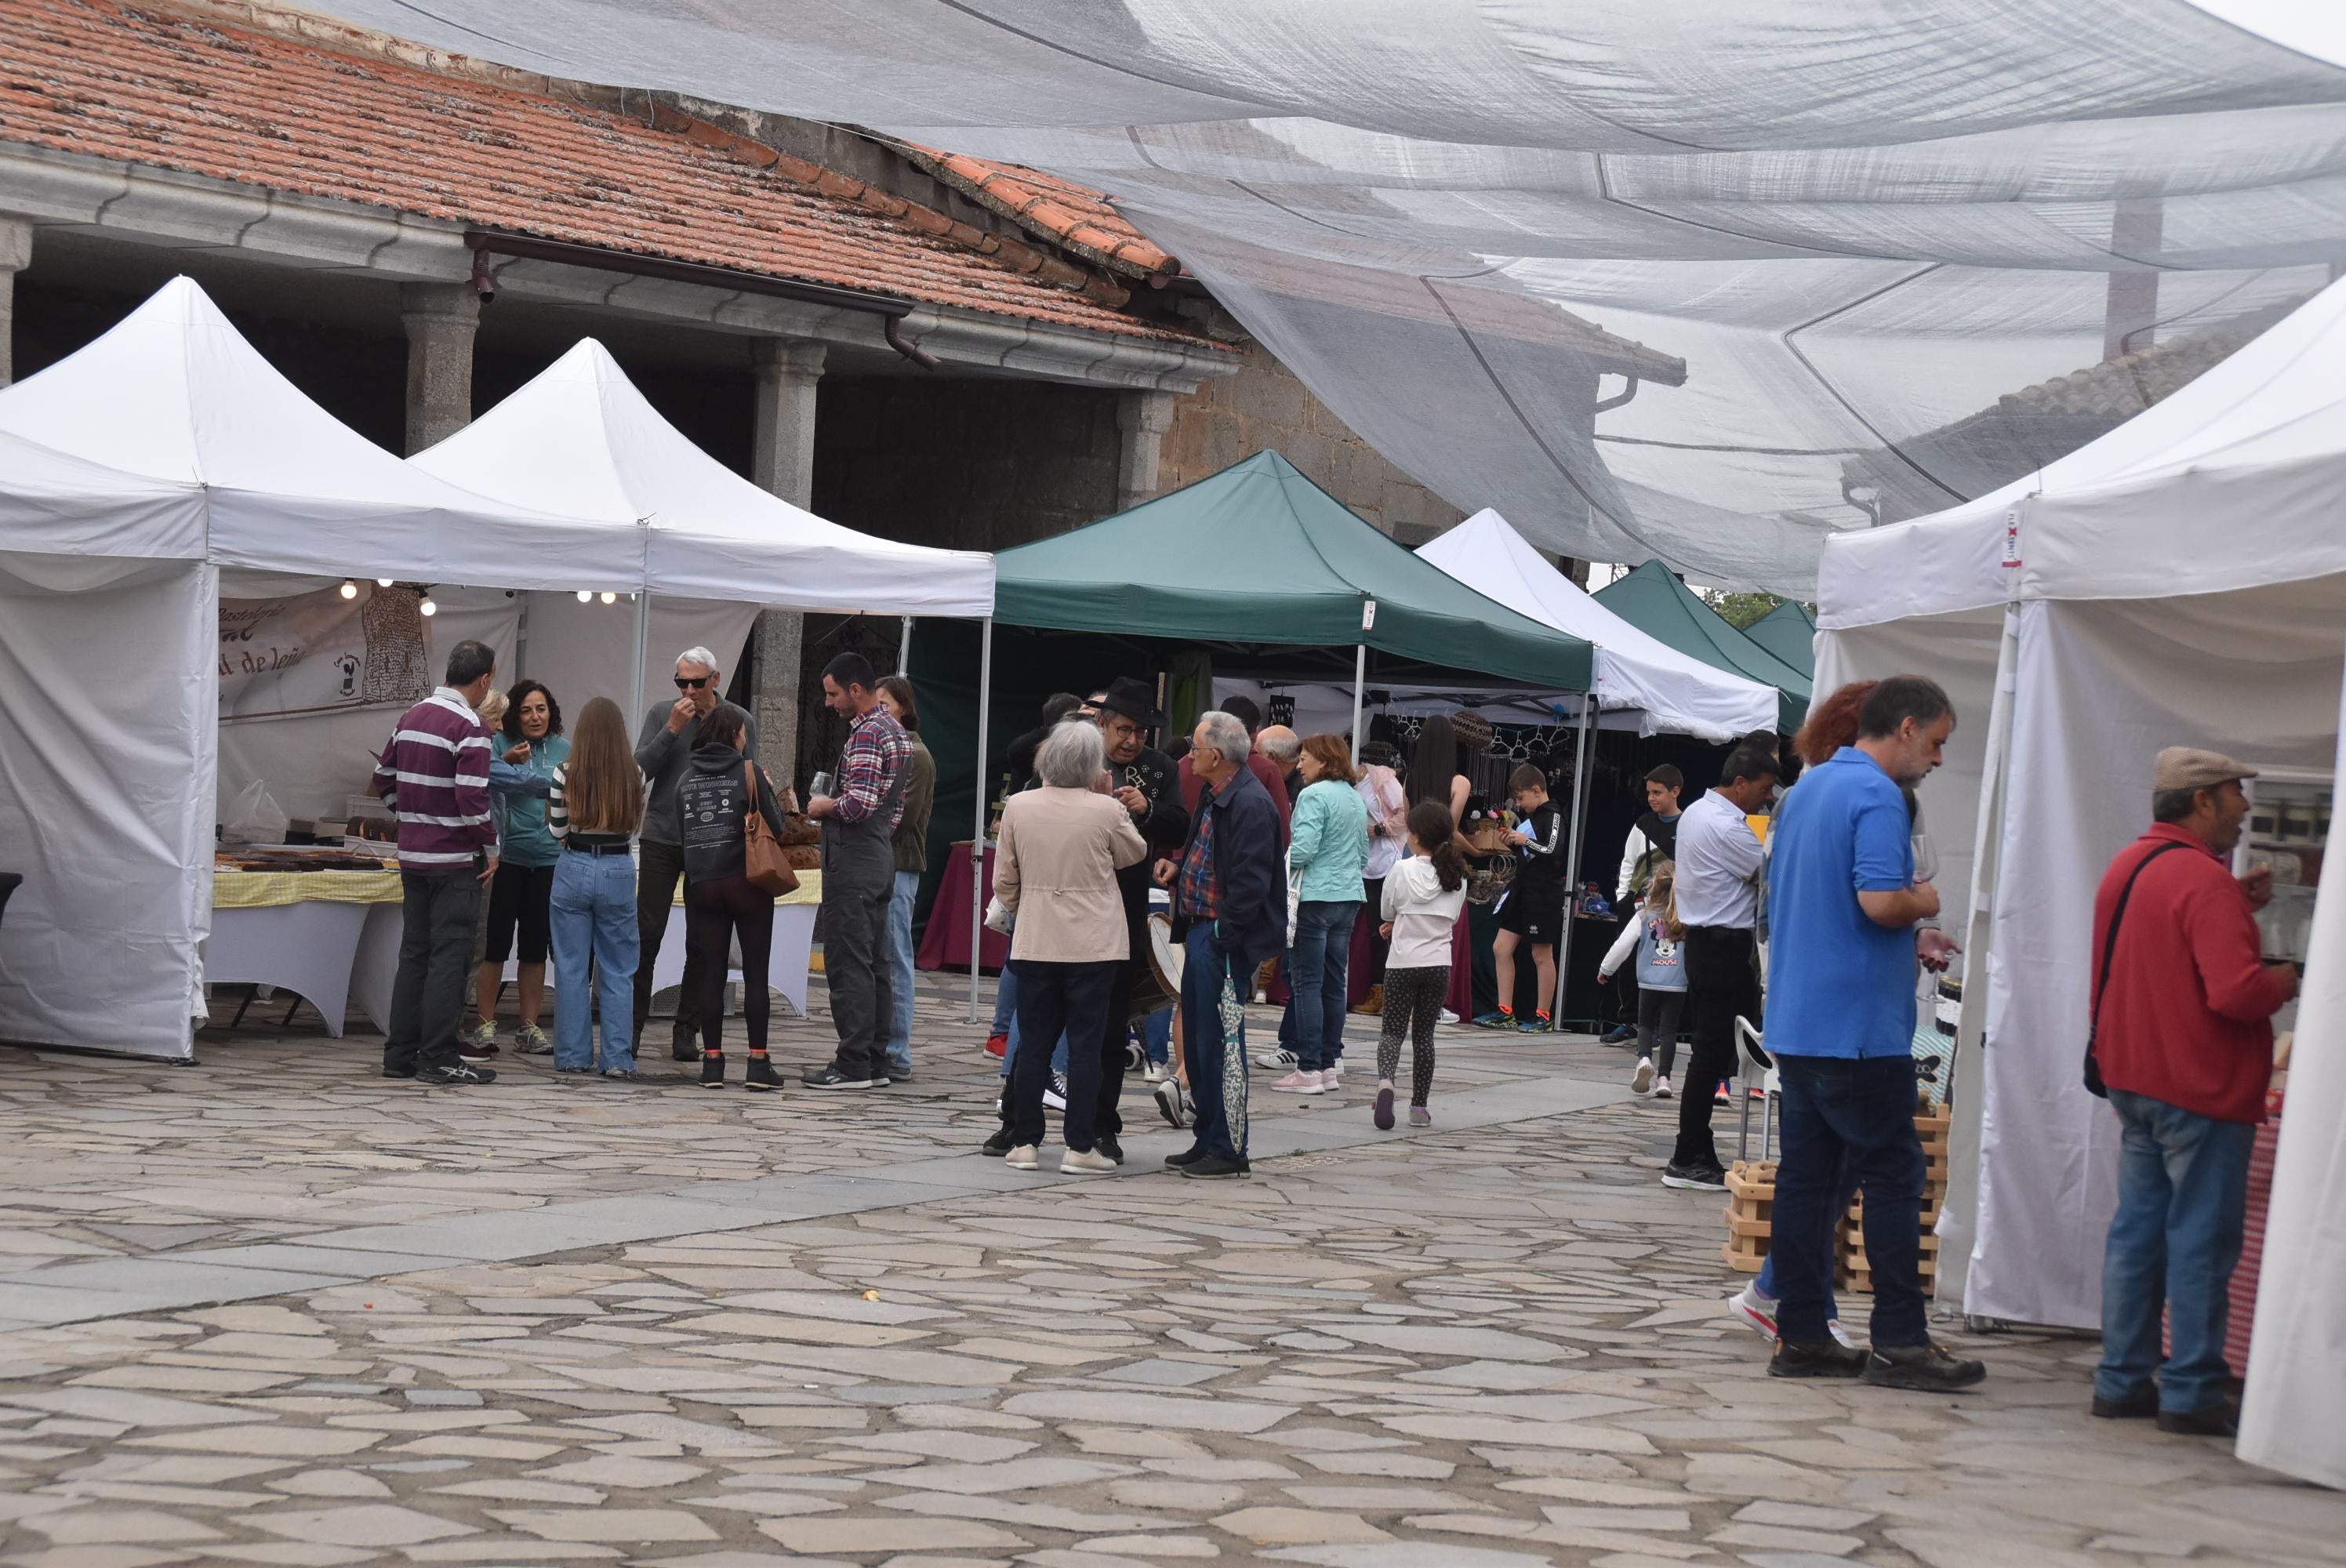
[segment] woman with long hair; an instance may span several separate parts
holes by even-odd
[[[1815,767],[1828,760],[1841,748],[1855,744],[1859,714],[1865,699],[1879,682],[1863,680],[1846,684],[1813,706],[1793,741],[1793,750],[1805,767]]]
[[[1599,965],[1599,982],[1604,983],[1633,958],[1638,988],[1637,1062],[1632,1083],[1633,1092],[1665,1100],[1672,1096],[1669,1079],[1688,985],[1680,946],[1686,932],[1675,901],[1675,861],[1663,860],[1653,867],[1646,901],[1629,919]]]
[[[556,1072],[584,1074],[596,1071],[591,972],[601,1002],[602,1075],[618,1080],[634,1078],[633,986],[640,952],[632,842],[641,828],[645,786],[620,710],[611,699],[597,697],[586,704],[565,759],[551,770],[546,814],[546,833],[561,848],[549,891],[548,936],[557,980],[554,1049]]]
[[[550,689],[537,680],[523,679],[508,690],[501,724],[501,745],[491,764],[490,789],[501,834],[498,865],[489,890],[484,951],[476,977],[477,1025],[471,1037],[482,1046],[495,1043],[495,1006],[505,962],[518,946],[516,1051],[523,1054],[546,1054],[554,1049],[539,1024],[548,951],[551,890],[563,850],[546,828],[546,807],[552,774],[568,754],[570,742],[562,736],[562,715]]]
[[[1290,944],[1294,1070],[1271,1086],[1275,1091],[1316,1095],[1339,1085],[1352,933],[1362,907],[1369,840],[1367,810],[1357,790],[1347,742],[1339,735],[1319,732],[1301,740],[1298,762],[1305,785],[1294,801],[1288,870],[1296,898]]]
[[[702,957],[699,1019],[702,1044],[700,1085],[712,1090],[725,1085],[722,1033],[724,991],[736,940],[741,956],[742,1002],[749,1051],[743,1086],[768,1093],[781,1086],[767,1054],[770,1002],[768,983],[775,899],[747,876],[747,820],[751,811],[760,814],[770,830],[778,831],[784,817],[767,774],[740,750],[747,728],[740,709],[721,705],[704,722],[688,767],[678,787],[676,808],[691,930]]]
[[[1393,1097],[1401,1042],[1406,1033],[1412,1041],[1413,1091],[1408,1117],[1413,1126],[1431,1125],[1429,1097],[1433,1071],[1434,1029],[1449,983],[1454,932],[1464,909],[1468,871],[1447,807],[1437,801],[1423,800],[1411,807],[1406,822],[1411,853],[1387,875],[1381,899],[1381,916],[1391,945],[1385,978],[1385,1000],[1378,1053],[1379,1083],[1372,1111],[1373,1125],[1387,1131],[1394,1125]]]

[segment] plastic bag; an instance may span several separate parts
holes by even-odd
[[[290,819],[258,779],[240,791],[225,815],[221,836],[223,842],[234,844],[283,844]]]

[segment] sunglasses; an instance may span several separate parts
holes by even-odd
[[[698,690],[707,687],[712,677],[685,677],[680,676],[674,677],[675,686],[681,690]]]

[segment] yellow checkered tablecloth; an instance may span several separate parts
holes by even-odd
[[[403,897],[399,872],[391,869],[377,872],[343,871],[258,872],[222,868],[216,870],[212,902],[214,909],[246,909],[280,907],[304,901],[398,903]],[[776,901],[779,906],[820,905],[822,874],[814,869],[799,871],[800,888]],[[679,881],[673,902],[682,905],[684,884]]]
[[[215,909],[249,909],[281,907],[307,901],[351,903],[398,903],[403,899],[401,880],[397,871],[249,871],[220,867],[215,872],[212,903]]]

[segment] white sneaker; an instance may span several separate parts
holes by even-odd
[[[1118,1168],[1117,1163],[1096,1150],[1078,1151],[1070,1148],[1064,1151],[1058,1168],[1061,1174],[1084,1175],[1112,1173]]]
[[[1034,1171],[1040,1168],[1037,1145],[1021,1145],[1013,1146],[1005,1157],[1005,1165],[1011,1168],[1025,1171]]]
[[[1293,1072],[1297,1067],[1299,1059],[1291,1049],[1281,1047],[1259,1053],[1252,1059],[1255,1066],[1263,1070]]]
[[[1847,1349],[1856,1349],[1860,1348],[1851,1336],[1846,1332],[1838,1318],[1828,1319],[1827,1327],[1831,1336],[1839,1344]]]
[[[1273,1091],[1306,1095],[1318,1095],[1325,1092],[1321,1073],[1298,1070],[1277,1081],[1270,1087]]]
[[[1042,1097],[1044,1106],[1047,1110],[1064,1112],[1066,1108],[1066,1080],[1063,1074],[1053,1074]]]
[[[1778,1299],[1762,1294],[1754,1280],[1749,1283],[1739,1292],[1727,1300],[1727,1308],[1731,1315],[1769,1339],[1777,1339],[1777,1318]]]
[[[1653,1091],[1653,1098],[1659,1100],[1667,1100],[1672,1097],[1672,1090],[1669,1079],[1666,1074],[1656,1079]]]
[[[1440,1013],[1438,1022],[1443,1024],[1453,1025],[1457,1024],[1460,1021],[1459,1014],[1444,1007]]]
[[[1633,1093],[1642,1096],[1652,1093],[1656,1076],[1653,1064],[1649,1058],[1641,1056],[1635,1070],[1632,1084]]]
[[[1169,1125],[1177,1129],[1187,1127],[1190,1124],[1191,1113],[1188,1099],[1178,1080],[1168,1072],[1153,1092],[1161,1115]]]
[[[1342,1068],[1341,1061],[1321,1071],[1321,1076],[1323,1089],[1331,1092],[1340,1089]]]
[[[1151,1061],[1144,1063],[1143,1073],[1144,1082],[1153,1084],[1163,1081],[1168,1075],[1166,1064]]]

